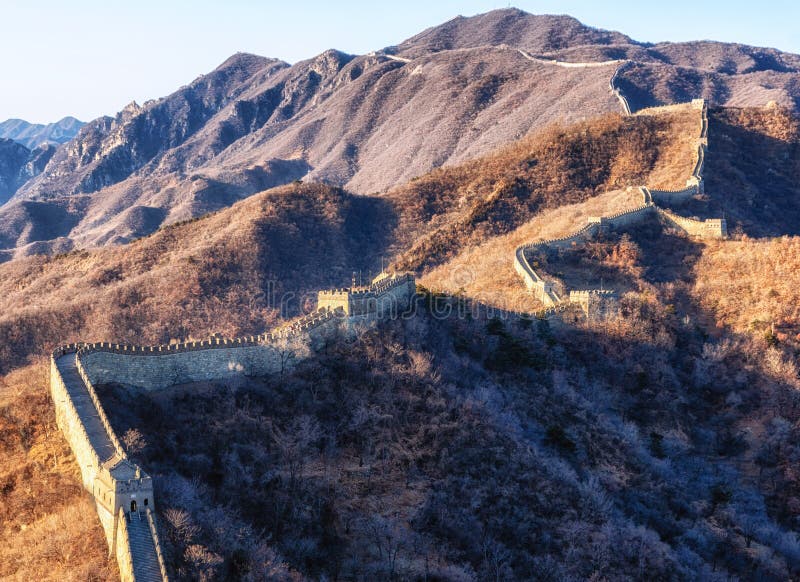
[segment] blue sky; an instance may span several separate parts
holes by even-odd
[[[397,2],[355,1],[177,0],[0,0],[0,55],[0,120],[17,117],[37,122],[53,121],[70,114],[85,120],[116,112],[133,99],[140,102],[167,94],[211,69],[235,52],[244,51],[295,62],[334,47],[350,53],[363,53],[396,43],[424,29],[461,14],[466,16],[508,6],[508,2],[489,0],[404,0]],[[655,2],[568,0],[518,0],[510,4],[530,12],[569,14],[592,26],[618,30],[640,41],[709,39],[773,47],[800,54],[800,3],[788,1],[707,1],[670,0]]]

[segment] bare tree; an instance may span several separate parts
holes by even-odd
[[[122,439],[128,453],[134,455],[136,455],[141,452],[146,448],[147,444],[146,440],[142,433],[137,428],[131,428],[124,433]]]
[[[282,379],[286,371],[298,360],[308,356],[310,353],[309,339],[307,335],[302,333],[287,336],[283,336],[273,341],[270,345],[278,360],[279,372]]]

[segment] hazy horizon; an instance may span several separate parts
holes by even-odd
[[[287,5],[270,1],[236,0],[225,2],[176,0],[168,5],[150,0],[140,0],[134,11],[126,3],[82,0],[66,5],[50,0],[4,7],[6,22],[19,24],[7,27],[0,43],[6,55],[20,55],[0,61],[0,76],[6,89],[0,96],[0,121],[16,118],[35,123],[50,123],[71,115],[85,122],[103,115],[113,115],[133,100],[139,103],[164,96],[214,68],[238,51],[295,62],[315,56],[330,47],[358,55],[397,43],[421,31],[461,15],[468,16],[510,6],[504,2],[477,0],[424,3],[419,0],[389,6],[356,2],[329,4],[316,1]],[[672,2],[668,10],[645,8],[635,2],[595,3],[588,1],[520,1],[509,4],[533,14],[570,14],[589,26],[616,30],[642,42],[713,40],[772,47],[789,52],[800,52],[800,35],[795,26],[800,8],[788,2],[762,3],[758,11],[748,2],[710,2],[696,7],[686,0]]]

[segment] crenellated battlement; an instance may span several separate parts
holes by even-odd
[[[550,309],[567,303],[579,305],[589,317],[594,311],[606,311],[606,303],[617,298],[613,290],[570,291],[567,298],[563,299],[554,292],[553,285],[536,272],[526,254],[538,250],[571,248],[607,230],[624,228],[654,216],[661,216],[665,221],[690,235],[706,239],[727,238],[727,227],[725,219],[707,219],[703,221],[681,217],[668,210],[660,208],[657,204],[680,204],[703,192],[703,170],[708,129],[707,106],[704,99],[695,99],[688,103],[649,108],[639,111],[636,115],[658,115],[671,112],[696,110],[700,112],[697,143],[697,158],[686,188],[678,190],[657,190],[643,186],[639,187],[642,197],[642,206],[604,216],[593,216],[588,218],[588,224],[570,235],[521,245],[515,250],[514,267],[529,289]],[[609,82],[610,90],[618,96],[626,114],[631,114],[627,101],[616,86],[616,79],[626,62],[618,66]]]
[[[388,275],[382,272],[368,287],[355,287],[348,289],[323,290],[318,293],[318,308],[328,310],[339,310],[347,316],[363,316],[380,315],[390,311],[396,311],[415,290],[415,278],[409,273]]]
[[[206,340],[146,346],[102,342],[68,344],[55,349],[51,355],[51,393],[56,410],[57,423],[70,445],[80,468],[84,487],[91,493],[112,554],[117,558],[123,581],[168,580],[152,509],[154,505],[153,480],[140,467],[129,459],[109,421],[95,389],[96,384],[115,382],[143,390],[156,390],[182,383],[226,378],[237,374],[262,375],[283,371],[304,342],[313,342],[329,324],[378,318],[409,302],[416,289],[414,275],[383,273],[366,288],[320,291],[320,301],[345,300],[349,309],[328,305],[264,334],[234,338],[213,337]]]
[[[725,219],[708,219],[702,220],[680,216],[666,209],[659,209],[659,214],[672,226],[676,227],[693,236],[697,236],[701,238],[723,239],[727,238],[727,224]]]

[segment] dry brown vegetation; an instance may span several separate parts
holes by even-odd
[[[800,348],[800,287],[797,282],[800,271],[800,237],[784,237],[773,239],[756,240],[745,238],[741,240],[710,244],[694,268],[697,279],[694,295],[698,302],[715,315],[720,324],[729,326],[737,332],[757,335],[771,343],[785,343],[795,349]]]
[[[401,210],[398,267],[416,269],[438,264],[455,255],[459,249],[511,231],[537,214],[562,206],[581,202],[606,191],[647,183],[655,187],[682,188],[696,158],[695,141],[699,132],[699,111],[687,110],[660,116],[625,117],[609,115],[567,127],[554,126],[505,148],[493,155],[453,168],[439,169],[390,193],[390,197]]]
[[[26,582],[30,580],[73,581],[100,580],[117,580],[119,575],[113,558],[109,559],[104,535],[96,515],[93,501],[81,486],[79,471],[69,447],[56,426],[53,405],[49,397],[47,367],[42,359],[34,364],[17,370],[0,380],[0,530],[0,579]]]
[[[149,237],[125,246],[70,253],[54,257],[35,257],[0,265],[0,371],[7,370],[32,355],[46,353],[55,343],[92,339],[146,344],[168,342],[171,338],[205,337],[214,332],[235,335],[260,332],[274,323],[279,315],[294,316],[302,306],[302,292],[348,281],[352,268],[372,266],[381,247],[384,227],[392,223],[379,202],[352,197],[337,189],[314,185],[294,185],[253,197],[224,212],[196,221],[167,228]],[[286,305],[280,303],[288,291],[294,294]]]
[[[433,291],[464,295],[491,306],[510,310],[531,311],[542,308],[541,302],[526,290],[521,278],[514,269],[513,264],[515,248],[525,243],[564,236],[584,226],[589,216],[596,216],[631,208],[641,204],[641,193],[634,188],[603,193],[584,202],[563,206],[536,217],[508,234],[491,238],[485,242],[468,246],[451,260],[429,271],[420,279],[420,283]]]
[[[757,572],[772,580],[798,570],[800,551],[785,535],[800,514],[800,484],[792,470],[795,416],[800,408],[793,396],[797,380],[785,321],[795,321],[793,286],[796,239],[702,244],[662,233],[655,222],[622,239],[600,240],[575,260],[595,260],[630,283],[618,320],[558,332],[520,322],[504,330],[493,324],[410,323],[399,339],[387,328],[363,344],[313,360],[283,384],[239,385],[198,395],[190,409],[162,401],[166,414],[133,418],[113,403],[120,429],[140,427],[148,443],[145,466],[167,474],[164,508],[186,506],[203,530],[186,538],[164,515],[174,566],[190,577],[219,554],[218,577],[245,565],[243,556],[272,564],[278,577],[343,573],[389,577],[394,572],[443,572],[441,578],[624,575],[644,566],[653,571]],[[382,198],[355,198],[331,187],[301,184],[268,191],[206,218],[166,229],[127,246],[16,261],[0,266],[0,366],[8,373],[1,389],[3,464],[2,513],[2,575],[46,578],[59,561],[84,550],[89,559],[62,577],[102,579],[112,576],[102,535],[84,495],[64,442],[55,430],[42,357],[54,342],[91,339],[149,343],[183,337],[263,331],[281,315],[269,293],[302,292],[348,281],[352,268],[373,269],[381,252],[423,237],[410,256],[432,268],[422,280],[426,286],[485,300],[536,308],[512,267],[513,249],[523,242],[565,234],[584,224],[587,217],[640,204],[638,191],[613,188],[674,173],[683,180],[694,160],[685,135],[696,135],[695,115],[628,120],[613,116],[575,128],[549,130],[548,139],[531,137],[487,159],[432,173]],[[231,486],[256,486],[274,504],[251,520],[255,508],[231,506],[217,489],[226,477],[216,467],[224,459],[248,467]],[[293,438],[306,429],[286,419],[313,417],[323,430],[305,444],[310,461],[298,470]],[[222,512],[238,532],[242,554],[228,554],[222,535],[204,527]],[[196,435],[193,454],[184,458],[185,436],[163,420],[180,416]],[[751,337],[752,320],[776,319],[776,337]],[[664,139],[657,155],[640,156],[634,149]],[[759,297],[758,279],[785,280]],[[734,333],[718,344],[717,320],[730,325]],[[478,513],[448,503],[476,496],[466,507],[484,507]],[[250,421],[268,414],[276,432]],[[382,558],[386,548],[397,548],[397,563]],[[251,532],[277,527],[271,541]],[[636,562],[637,548],[648,547],[648,561]],[[748,280],[735,274],[738,267],[751,267]],[[297,313],[304,301],[296,298],[287,313]],[[208,423],[214,410],[232,414]],[[234,440],[237,457],[224,456]],[[527,515],[516,514],[524,496]],[[664,508],[665,496],[680,501]],[[485,532],[480,539],[459,532]],[[51,538],[65,554],[54,553]]]

